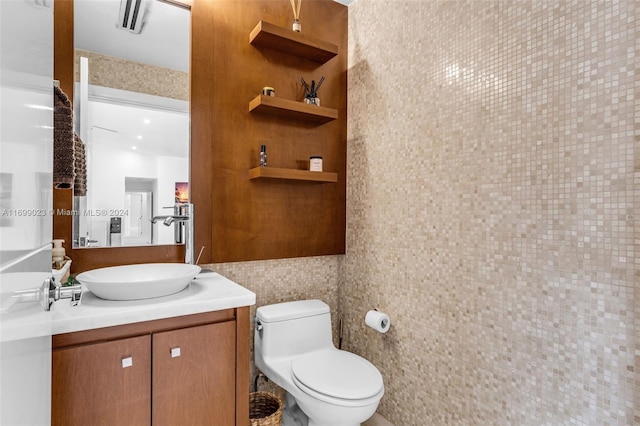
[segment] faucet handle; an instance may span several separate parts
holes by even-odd
[[[81,285],[72,285],[74,286],[58,287],[54,296],[54,300],[65,299],[70,299],[71,306],[76,306],[80,305],[83,293]]]

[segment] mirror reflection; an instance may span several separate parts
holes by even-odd
[[[74,247],[103,247],[182,243],[184,238],[184,223],[175,223],[168,227],[151,221],[153,216],[173,214],[176,204],[188,202],[189,150],[189,95],[190,13],[188,9],[156,0],[121,1],[117,0],[75,0],[74,9],[75,66],[76,80],[74,91],[74,123],[76,132],[85,145],[86,167],[86,193],[74,195]]]

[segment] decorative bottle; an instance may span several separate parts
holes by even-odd
[[[266,145],[261,145],[260,156],[260,167],[266,167],[267,165],[267,160]]]

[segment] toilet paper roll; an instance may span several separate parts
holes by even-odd
[[[371,328],[381,333],[385,333],[389,330],[390,326],[390,319],[388,315],[382,312],[371,310],[367,312],[365,319],[365,324]]]

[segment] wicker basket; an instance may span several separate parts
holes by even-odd
[[[260,391],[250,393],[250,411],[249,415],[250,419],[250,426],[281,426],[282,422],[282,402],[279,397],[272,393]]]

